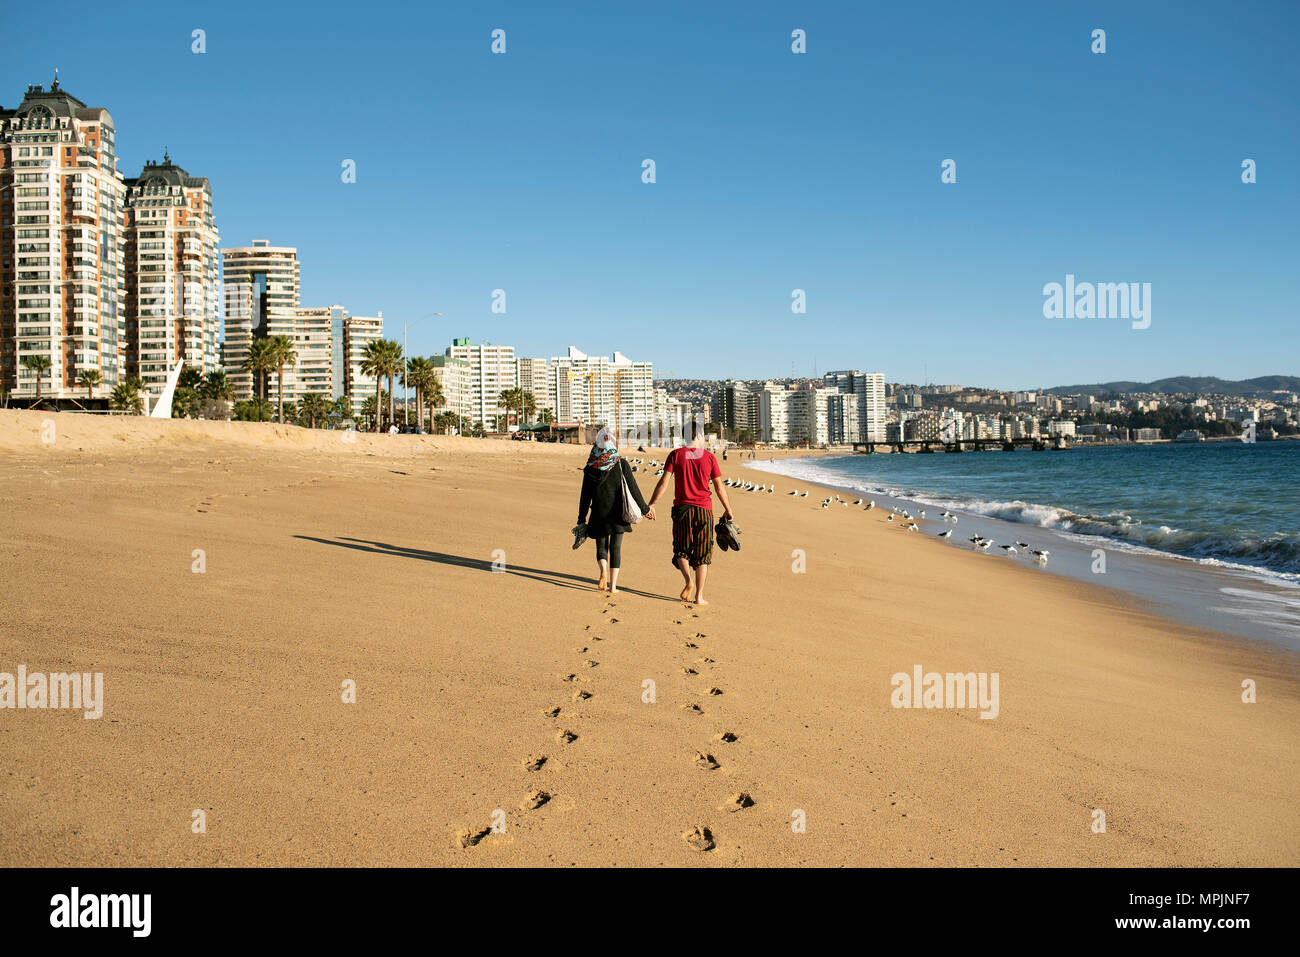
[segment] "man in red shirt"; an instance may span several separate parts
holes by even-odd
[[[670,475],[674,476],[674,504],[671,511],[673,528],[673,563],[683,575],[684,587],[680,597],[684,601],[692,601],[692,570],[694,574],[693,600],[698,605],[708,604],[704,597],[704,587],[714,539],[712,504],[710,482],[724,508],[724,520],[731,520],[733,516],[721,477],[720,467],[715,456],[704,447],[704,434],[701,430],[696,432],[690,445],[673,450],[665,460],[664,471],[648,503],[647,517],[654,518],[654,505],[662,495]]]

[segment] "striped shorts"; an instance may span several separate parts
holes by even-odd
[[[713,510],[693,505],[675,505],[671,511],[673,538],[673,563],[675,567],[680,559],[685,558],[689,566],[694,567],[711,564],[711,557],[714,539]]]

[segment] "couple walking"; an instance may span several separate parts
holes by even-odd
[[[664,472],[647,503],[643,498],[629,464],[621,456],[614,435],[603,429],[593,446],[584,470],[577,522],[596,543],[599,572],[598,588],[615,594],[621,562],[621,540],[634,523],[625,509],[623,485],[642,514],[652,521],[656,520],[655,503],[661,498],[670,476],[674,478],[674,502],[671,512],[673,532],[672,563],[682,574],[684,585],[680,599],[705,606],[705,583],[712,554],[714,533],[710,484],[724,507],[724,522],[733,518],[716,457],[704,447],[704,434],[698,431],[690,445],[672,450],[664,464]],[[573,547],[581,545],[581,534]]]

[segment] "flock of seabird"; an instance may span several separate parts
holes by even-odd
[[[886,517],[886,522],[893,523],[897,516],[900,520],[899,528],[913,532],[920,532],[920,527],[914,519],[926,519],[926,510],[920,509],[914,517],[907,508],[894,506]],[[1013,544],[998,546],[1008,556],[1024,552],[1038,563],[1043,565],[1047,564],[1050,553],[1047,549],[1031,549],[1028,543],[1018,541]],[[865,512],[876,508],[876,501],[859,498],[851,502],[834,494],[820,501],[821,509],[826,510],[837,504],[843,507],[861,507]],[[755,485],[747,480],[724,478],[724,485],[732,489],[773,495],[776,489],[774,484]],[[996,544],[995,540],[976,534],[969,539],[972,548],[986,553]],[[958,515],[946,509],[939,514],[941,522],[958,524]],[[785,493],[791,497],[808,498],[808,490],[795,489]],[[952,528],[937,533],[937,538],[950,539]],[[651,468],[659,466],[657,462],[652,461],[646,464]],[[634,464],[633,471],[640,460],[631,460]],[[663,474],[661,469],[656,474]]]

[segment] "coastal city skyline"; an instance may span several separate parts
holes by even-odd
[[[765,6],[743,25],[691,15],[697,35],[609,12],[559,29],[537,10],[502,8],[499,23],[459,11],[438,22],[436,61],[395,58],[368,24],[356,23],[355,69],[373,64],[373,83],[342,85],[315,66],[321,27],[262,10],[267,30],[300,39],[271,58],[259,58],[265,41],[236,28],[238,3],[203,24],[166,16],[138,26],[138,41],[158,50],[175,82],[143,88],[127,66],[98,56],[89,38],[114,24],[111,12],[87,9],[87,33],[44,41],[37,30],[15,53],[0,102],[13,110],[27,84],[49,82],[57,66],[65,89],[115,118],[120,171],[132,177],[164,155],[210,184],[223,247],[262,237],[303,251],[302,302],[402,322],[441,312],[444,318],[410,326],[410,354],[440,352],[453,337],[511,343],[524,355],[545,355],[571,341],[594,355],[623,351],[678,377],[802,376],[846,366],[879,369],[892,381],[972,383],[1008,389],[1197,373],[1239,378],[1296,371],[1286,273],[1298,196],[1283,164],[1295,153],[1295,130],[1230,108],[1235,99],[1271,101],[1294,83],[1290,61],[1258,55],[1280,42],[1260,22],[1216,38],[1216,57],[1204,68],[1196,46],[1216,15],[1206,7],[1103,12],[1095,23],[1038,11],[1013,28],[955,10],[915,63],[904,66],[886,44],[872,43],[871,73],[906,78],[932,70],[934,90],[912,83],[906,104],[883,103],[846,126],[838,110],[870,36],[906,37],[915,26],[902,14],[815,16],[798,25]],[[1150,283],[1151,324],[1044,317],[1043,287],[1069,278],[1095,283]],[[175,122],[189,103],[228,116],[253,92],[284,120],[259,131],[255,156],[217,124]],[[960,62],[1060,32],[1061,40],[1031,74],[994,72],[959,88]],[[634,79],[646,52],[622,67],[599,38],[638,29],[685,63],[685,75]],[[1068,151],[1042,150],[1041,84],[1081,106],[1059,128],[1088,130]],[[356,131],[373,122],[395,122],[427,171],[415,181]],[[615,95],[622,111],[596,150],[574,151],[563,136],[607,119]],[[1178,86],[1129,95],[1134,71],[1151,71],[1154,61]],[[530,110],[528,84],[545,77],[552,132]],[[723,363],[713,351],[682,348],[705,329],[730,338]],[[1206,289],[1207,258],[1227,255],[1233,280]],[[1124,137],[1161,115],[1161,151]],[[612,82],[600,93],[584,86],[573,53]],[[1226,350],[1215,346],[1248,311],[1253,333]],[[1207,154],[1198,142],[1213,136],[1217,149],[1239,141],[1241,156]],[[894,182],[893,196],[858,187],[865,178]],[[1091,31],[1100,24],[1110,40],[1105,53],[1092,52]],[[979,111],[980,95],[997,92],[999,115]],[[794,29],[807,33],[807,53],[790,50]],[[407,39],[384,39],[399,49],[421,36],[417,17]],[[492,53],[492,30],[506,31],[505,53]],[[1215,222],[1213,243],[1188,218]],[[1236,75],[1251,50],[1251,83]],[[1258,171],[1255,182],[1242,182],[1245,158]],[[769,102],[779,121],[755,111],[754,102]],[[655,161],[655,182],[643,182],[645,159]],[[496,289],[503,292],[505,312],[492,312]],[[680,98],[686,84],[711,95]],[[256,60],[258,79],[237,75]],[[807,312],[790,311],[800,289]],[[941,179],[951,158],[956,182]]]

